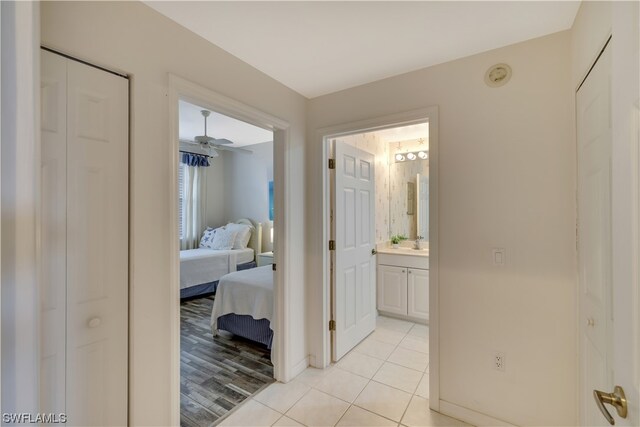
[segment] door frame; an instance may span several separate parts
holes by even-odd
[[[330,213],[331,199],[330,174],[327,166],[330,155],[330,140],[339,137],[370,132],[414,124],[429,122],[429,227],[430,231],[429,254],[429,283],[429,309],[430,313],[429,330],[429,364],[430,408],[439,411],[440,400],[439,387],[439,253],[439,205],[438,201],[439,173],[439,159],[438,106],[430,106],[424,108],[337,125],[320,129],[316,133],[316,140],[322,147],[321,167],[322,171],[323,216],[322,221],[322,326],[320,366],[325,367],[331,364],[331,335],[328,328],[331,311],[331,285],[329,240],[331,235]]]
[[[276,314],[276,320],[272,327],[274,334],[272,353],[272,359],[274,366],[274,378],[279,381],[288,382],[291,373],[287,363],[289,346],[285,337],[289,336],[288,329],[288,313],[286,302],[290,300],[289,259],[289,224],[287,220],[292,205],[286,194],[286,180],[290,166],[289,152],[290,124],[286,121],[170,73],[169,78],[169,143],[166,148],[170,151],[168,168],[172,177],[170,189],[169,204],[171,231],[169,250],[170,254],[170,305],[169,309],[171,344],[171,380],[170,384],[171,400],[170,414],[173,425],[180,425],[180,292],[179,279],[180,261],[179,256],[178,189],[179,135],[179,100],[184,100],[273,132],[274,138],[274,223],[278,224],[274,233],[274,245],[278,245],[278,251],[274,253],[274,263],[280,267],[274,274],[274,310]]]

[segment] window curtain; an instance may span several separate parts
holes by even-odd
[[[201,236],[204,229],[206,198],[206,169],[209,165],[208,158],[204,156],[187,153],[182,154],[180,167],[183,168],[182,191],[182,205],[181,209],[182,217],[182,235],[180,241],[180,249],[182,250],[198,248]]]

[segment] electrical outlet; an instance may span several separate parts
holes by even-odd
[[[494,369],[498,371],[505,372],[506,368],[506,361],[504,353],[500,352],[496,352],[494,355]]]

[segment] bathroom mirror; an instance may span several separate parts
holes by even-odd
[[[419,235],[428,242],[428,187],[429,165],[428,160],[418,160],[414,160],[391,163],[389,170],[389,196],[390,220],[389,229],[390,235],[405,235],[411,240],[415,240]]]

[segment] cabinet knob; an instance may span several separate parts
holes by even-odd
[[[404,269],[402,270],[403,274],[406,270]]]
[[[97,317],[93,317],[95,318],[91,318],[88,322],[88,327],[90,328],[94,328],[98,327],[101,323],[101,318]]]

